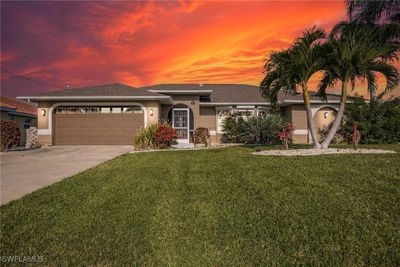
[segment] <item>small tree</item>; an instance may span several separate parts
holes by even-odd
[[[277,133],[278,138],[279,138],[282,143],[283,146],[285,150],[288,150],[289,146],[290,141],[291,142],[295,128],[293,124],[289,123],[284,129]]]
[[[323,58],[326,53],[326,47],[319,42],[326,36],[323,29],[313,28],[305,31],[301,37],[297,38],[289,49],[281,51],[274,51],[270,53],[264,67],[266,75],[261,83],[260,88],[262,94],[266,99],[270,100],[273,106],[276,106],[278,94],[281,90],[287,93],[296,93],[297,86],[301,88],[303,96],[304,104],[306,111],[308,125],[312,139],[314,148],[321,148],[311,110],[310,96],[307,84],[312,75],[321,70],[323,65]]]

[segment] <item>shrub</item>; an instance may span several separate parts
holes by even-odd
[[[361,97],[356,97],[351,104],[348,105],[342,127],[347,136],[349,142],[351,142],[351,135],[353,132],[352,127],[353,123],[357,122],[361,133],[361,138],[360,143],[368,143],[372,144],[377,143],[400,143],[400,97],[392,98],[386,100],[382,100],[383,94],[368,103]]]
[[[194,143],[197,144],[204,144],[206,147],[208,144],[208,138],[210,137],[208,128],[200,127],[196,129],[194,133]]]
[[[159,125],[156,131],[156,137],[155,135],[156,143],[158,148],[165,148],[169,147],[174,144],[176,144],[177,135],[176,131],[172,128],[170,124],[166,123],[161,123],[163,124]]]
[[[227,117],[224,122],[223,127],[224,132],[223,137],[224,142],[240,143],[253,144],[279,144],[279,137],[275,134],[285,128],[288,124],[288,122],[285,117],[284,117],[279,114],[265,114],[244,118],[236,114],[234,114]]]
[[[0,123],[1,143],[0,151],[4,151],[15,146],[19,144],[20,138],[20,134],[19,129],[16,124],[15,121],[9,120],[1,120]]]
[[[153,123],[151,124],[145,128],[140,129],[135,135],[134,140],[134,145],[136,149],[153,149],[157,147],[156,138],[156,133],[158,128],[158,124],[157,123]]]
[[[343,128],[339,128],[332,140],[331,143],[336,144],[342,143],[346,138],[347,134],[343,132]],[[333,122],[328,125],[329,126],[325,126],[322,128],[318,128],[319,138],[318,138],[320,143],[324,141],[326,138],[333,123]]]
[[[277,133],[277,135],[283,146],[285,150],[288,150],[289,146],[289,144],[292,140],[293,132],[295,128],[293,124],[289,123],[286,127]]]

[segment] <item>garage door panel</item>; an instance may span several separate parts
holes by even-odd
[[[60,145],[108,144],[132,144],[134,134],[141,128],[144,126],[144,115],[131,113],[127,114],[59,114],[55,113],[55,144]]]

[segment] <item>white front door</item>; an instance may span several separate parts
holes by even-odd
[[[176,130],[178,138],[177,141],[179,143],[189,143],[189,108],[174,108],[173,111],[173,122],[172,124],[174,129]]]

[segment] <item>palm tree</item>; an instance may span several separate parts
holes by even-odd
[[[385,44],[392,49],[400,46],[400,23],[387,23],[380,25],[367,22],[349,22],[345,21],[337,24],[332,30],[330,35],[331,39],[335,36],[344,39],[353,39],[356,41],[363,42],[358,45],[365,46],[362,48],[366,49],[369,47],[376,46],[383,48],[381,44]],[[376,79],[374,72],[371,72],[368,81],[368,87],[367,87],[371,102],[376,97],[376,93],[377,87],[375,82],[369,82],[370,81],[375,81]],[[396,59],[396,55],[392,53],[389,53],[390,56],[389,61],[393,61],[393,59]],[[368,43],[368,47],[364,45]]]
[[[321,148],[312,116],[309,92],[307,84],[312,75],[321,70],[323,61],[322,60],[324,53],[325,47],[318,42],[325,38],[325,34],[323,30],[315,27],[304,32],[302,36],[296,39],[294,43],[289,49],[281,51],[274,51],[270,53],[264,66],[266,75],[261,83],[260,88],[261,94],[274,105],[277,103],[278,92],[282,91],[289,93],[295,93],[297,86],[301,88],[307,115],[308,125],[312,139],[314,148]]]
[[[347,0],[347,9],[348,15],[350,20],[355,21],[375,23],[381,22],[385,22],[385,23],[389,21],[394,22],[400,22],[400,1],[396,0],[376,0],[372,1],[360,0]]]
[[[391,64],[398,60],[397,53],[399,50],[399,43],[391,37],[399,34],[399,28],[392,25],[387,27],[361,22],[342,22],[335,27],[329,37],[329,41],[326,45],[329,51],[325,58],[324,69],[325,73],[320,85],[319,94],[325,96],[327,88],[339,81],[341,82],[341,93],[340,106],[335,119],[327,136],[321,145],[323,149],[327,148],[335,135],[341,123],[345,109],[349,83],[354,90],[356,79],[366,80],[370,94],[375,93],[377,86],[377,81],[376,74],[380,72],[386,79],[386,86],[385,91],[390,91],[400,84],[400,74],[396,67]]]

